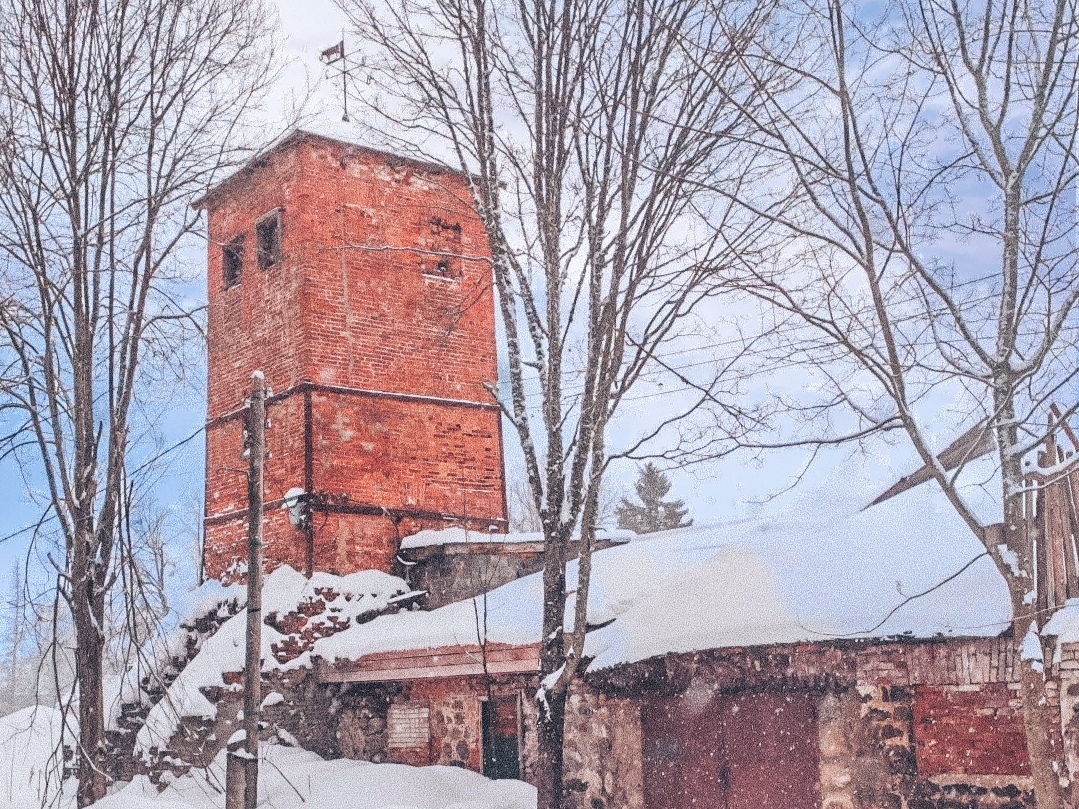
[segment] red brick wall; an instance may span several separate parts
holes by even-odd
[[[364,493],[370,503],[393,508],[420,508],[464,516],[501,515],[501,461],[498,434],[498,414],[492,410],[442,405],[428,402],[314,394],[313,401],[315,431],[314,454],[314,491]]]
[[[306,197],[293,225],[309,237],[320,234],[307,260],[315,270],[303,301],[307,375],[313,382],[488,402],[492,401],[483,384],[497,379],[491,270],[483,227],[471,209],[466,188],[457,175],[423,173],[405,163],[389,166],[384,158],[358,153],[345,158],[342,147],[315,143],[303,148],[303,168],[310,187],[319,186],[321,194]],[[434,218],[461,226],[460,254],[480,259],[459,262],[460,278],[449,280],[424,274],[433,256],[423,253],[445,247],[431,233]]]
[[[1025,737],[1020,701],[1016,690],[1008,683],[984,683],[970,686],[918,686],[915,690],[912,704],[914,737],[919,775],[926,776],[945,774],[988,775],[1028,775],[1030,771],[1025,746]]]
[[[242,406],[254,370],[262,370],[278,399],[269,405],[266,480],[268,565],[286,562],[303,568],[313,550],[314,567],[335,572],[392,565],[399,537],[410,531],[468,520],[470,527],[505,524],[500,417],[486,386],[497,378],[493,297],[488,251],[482,225],[469,207],[467,191],[460,176],[322,139],[298,137],[269,153],[209,197],[208,300],[208,400],[205,571],[219,577],[244,550],[246,489],[239,419],[228,416]],[[313,516],[311,538],[287,523],[276,502],[293,486],[309,490],[337,510]],[[255,222],[275,208],[282,211],[282,262],[262,271],[256,263]],[[246,236],[240,284],[224,290],[220,246],[242,234]],[[305,441],[304,396],[311,398],[310,458]],[[444,259],[447,278],[436,267]]]

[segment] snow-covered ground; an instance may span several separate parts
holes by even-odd
[[[470,771],[451,767],[419,767],[340,760],[327,761],[303,749],[267,744],[260,768],[260,805],[277,809],[316,808],[357,809],[535,809],[535,789],[519,781],[493,781]],[[28,708],[0,719],[0,806],[10,809],[39,809],[45,805],[68,809],[74,806],[73,783],[59,794],[54,755],[61,722],[59,711],[47,707]],[[220,809],[224,804],[224,753],[206,770],[196,770],[170,783],[161,793],[144,776],[117,786],[109,796],[98,804],[102,809]]]

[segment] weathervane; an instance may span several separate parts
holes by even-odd
[[[343,114],[342,118],[343,122],[349,122],[348,105],[348,86],[347,82],[350,75],[350,70],[357,65],[351,66],[345,52],[345,42],[343,34],[341,40],[336,44],[322,51],[320,55],[320,60],[329,67],[336,68],[341,79]],[[362,67],[362,61],[358,66]]]

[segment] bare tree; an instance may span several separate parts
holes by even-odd
[[[102,663],[106,645],[106,604],[122,570],[134,571],[122,528],[131,496],[128,461],[146,419],[139,416],[139,388],[146,380],[147,361],[168,361],[192,315],[177,284],[182,280],[180,252],[198,220],[187,204],[242,155],[236,151],[243,124],[272,77],[268,16],[262,3],[233,0],[0,0],[0,289],[0,324],[4,410],[9,431],[4,438],[5,457],[15,456],[41,484],[59,539],[60,557],[48,556],[55,568],[57,591],[73,621],[78,689],[78,805],[89,805],[105,794]]]
[[[7,596],[3,606],[7,624],[6,629],[7,634],[5,654],[6,675],[3,679],[6,693],[0,700],[0,708],[5,714],[22,707],[21,701],[25,691],[21,669],[28,656],[26,647],[30,638],[30,628],[29,612],[21,570],[18,560],[12,566]]]
[[[514,533],[534,533],[542,530],[542,524],[527,482],[523,477],[513,477],[507,483],[507,502],[509,525],[509,530]]]
[[[840,443],[890,429],[905,437],[999,570],[1010,593],[1017,649],[1048,617],[1034,611],[1035,538],[1023,519],[1023,456],[1044,434],[1044,416],[1053,397],[1071,397],[1075,369],[1075,310],[1079,289],[1075,204],[1079,32],[1075,2],[902,0],[883,9],[831,0],[795,5],[782,19],[785,36],[746,54],[746,69],[765,78],[778,68],[799,81],[784,88],[760,81],[767,103],[745,113],[756,127],[755,141],[783,160],[786,168],[743,200],[749,210],[768,218],[791,239],[774,263],[744,263],[742,282],[783,325],[774,332],[775,361],[801,367],[814,399],[789,400],[785,433],[773,445]],[[1029,755],[1038,807],[1065,806],[1067,775],[1055,742],[1041,663],[1017,653]],[[963,494],[958,477],[991,438],[995,438],[1004,524],[986,524]],[[945,407],[952,411],[956,433],[971,427],[962,456],[942,462],[932,432]]]
[[[509,523],[509,530],[514,533],[538,533],[542,531],[542,524],[526,478],[511,476],[507,483],[507,503]],[[600,493],[595,522],[596,527],[600,529],[611,529],[617,525],[617,505],[623,497],[623,490],[619,487],[612,487],[606,483],[611,478],[605,478],[604,485]]]
[[[750,105],[755,90],[737,75],[738,56],[768,16],[770,5],[731,0],[708,12],[691,0],[612,3],[601,0],[539,0],[499,5],[482,0],[412,0],[389,9],[373,0],[340,0],[365,45],[368,118],[379,131],[396,135],[398,149],[420,140],[431,153],[447,155],[471,177],[472,201],[487,230],[507,354],[509,385],[495,392],[522,450],[529,492],[545,536],[537,775],[540,807],[561,806],[563,718],[568,689],[577,675],[584,649],[592,550],[603,475],[610,458],[638,449],[705,401],[722,402],[729,388],[720,373],[700,384],[635,446],[609,448],[607,432],[627,393],[650,372],[668,372],[660,350],[694,330],[692,315],[719,288],[720,267],[755,238],[757,218],[720,201],[706,186],[719,179],[734,187],[755,181],[744,153],[736,107],[714,92],[713,77],[719,72],[729,94]],[[566,580],[571,543],[578,533],[582,542],[575,581]],[[712,72],[703,71],[689,53],[699,53]],[[705,220],[722,222],[718,230],[701,227]]]

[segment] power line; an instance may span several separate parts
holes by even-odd
[[[1,545],[22,535],[38,529],[47,524],[57,520],[57,518],[50,505],[38,520],[0,537]],[[128,474],[133,475],[137,474],[152,464],[179,448],[190,442],[205,430],[204,425],[191,434],[161,451],[141,464]]]
[[[205,425],[202,425],[191,434],[153,456],[142,463],[128,474],[132,476],[136,475],[152,464],[191,441],[205,431]]]
[[[734,346],[747,342],[747,337],[701,344],[697,346],[663,353],[655,352],[650,355],[655,361],[706,350]],[[957,336],[954,340],[932,338],[928,340],[909,340],[904,342],[905,347],[928,347],[946,345],[961,348],[965,342]],[[771,337],[786,337],[794,333],[812,330],[813,326],[807,323],[798,324],[774,330]],[[672,365],[666,370],[677,371],[722,362],[722,357],[709,359],[681,365]],[[576,386],[563,390],[563,397],[575,396],[584,392],[584,386]],[[894,320],[892,324],[898,326],[922,317],[921,313]],[[628,398],[624,401],[631,401],[636,398],[650,398],[657,395],[665,395],[681,391],[670,390],[642,396]],[[526,393],[525,398],[531,400],[544,396],[544,391],[539,390]],[[1038,337],[1042,332],[1034,331],[1027,333],[1020,333],[1018,337]],[[770,366],[770,370],[780,367],[788,366]],[[803,363],[792,363],[797,366]]]
[[[38,520],[4,536],[0,537],[0,545],[30,531],[38,529],[47,523],[56,519],[56,516],[50,512],[51,508],[46,510]]]

